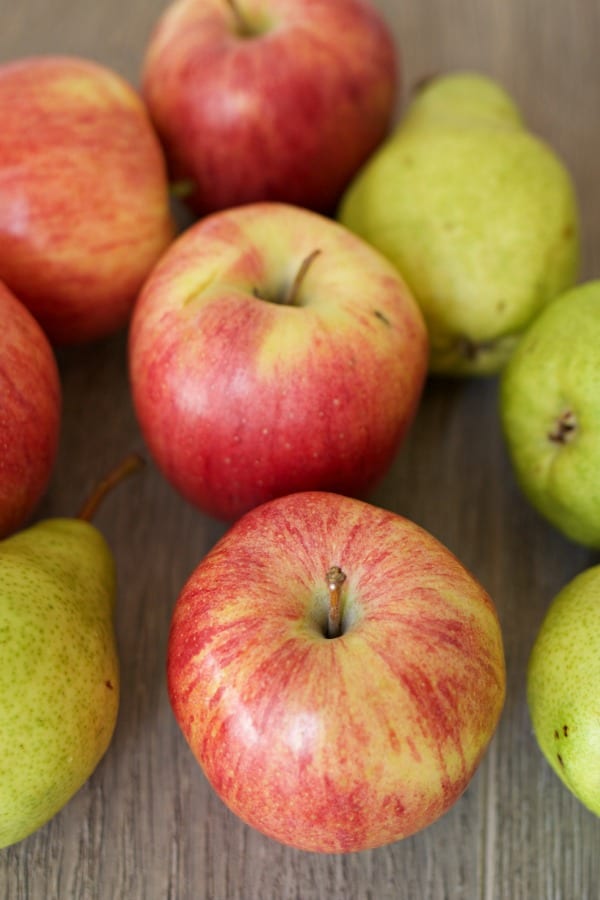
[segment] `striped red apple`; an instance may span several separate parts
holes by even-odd
[[[190,203],[202,214],[244,203],[265,200],[284,201],[331,214],[346,184],[386,135],[392,119],[399,82],[399,61],[391,30],[378,9],[368,0],[179,0],[165,9],[149,42],[143,68],[143,94],[169,160],[172,178],[187,183]]]
[[[25,523],[41,499],[51,476],[58,448],[61,413],[61,388],[58,369],[52,349],[44,333],[29,312],[0,281],[0,422],[0,538],[9,534]]]
[[[186,499],[211,515],[229,521],[263,501],[298,490],[319,489],[363,495],[383,475],[393,459],[417,409],[427,369],[428,340],[421,312],[397,271],[380,254],[339,224],[318,214],[288,204],[250,204],[213,214],[190,227],[167,251],[146,282],[135,307],[130,330],[130,371],[134,405],[149,451],[163,474]]]
[[[391,512],[339,495],[309,491],[277,499],[255,509],[236,522],[201,562],[185,584],[174,610],[168,645],[168,688],[174,715],[211,785],[235,814],[270,837],[304,850],[327,852],[359,851],[396,841],[426,827],[451,808],[468,785],[497,726],[506,692],[502,638],[496,611],[486,591],[443,545],[417,525]]]
[[[114,71],[91,61],[70,57],[39,56],[1,64],[0,70],[0,276],[42,325],[52,343],[80,343],[108,335],[125,325],[142,282],[174,235],[164,156],[138,92]]]

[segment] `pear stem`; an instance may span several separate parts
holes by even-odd
[[[329,604],[327,628],[327,637],[332,638],[339,637],[341,633],[342,605],[341,588],[346,579],[346,575],[339,566],[333,566],[326,572],[326,577],[329,593]]]
[[[196,187],[195,182],[190,178],[185,178],[180,180],[171,182],[169,184],[169,192],[172,197],[180,199],[185,199],[192,195]]]
[[[301,264],[284,301],[285,305],[293,306],[297,304],[298,295],[301,284],[305,277],[308,270],[316,258],[321,253],[321,249],[315,249],[305,258]]]
[[[83,505],[77,516],[78,519],[85,521],[91,521],[104,498],[117,484],[127,477],[140,469],[145,465],[145,461],[141,455],[134,453],[129,455],[108,474],[95,488]]]

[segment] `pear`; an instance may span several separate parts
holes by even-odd
[[[502,373],[500,381],[500,411],[503,433],[518,483],[531,504],[559,531],[569,539],[584,546],[600,549],[600,279],[571,288],[551,303],[530,326]]]
[[[113,620],[116,588],[115,567],[111,552],[101,533],[88,521],[107,490],[142,461],[131,456],[100,485],[77,518],[44,519],[0,542],[0,848],[19,842],[53,817],[88,779],[109,746],[115,727],[119,703],[119,664]]]
[[[531,652],[527,675],[527,700],[535,735],[541,750],[552,768],[567,787],[588,809],[600,817],[600,566],[596,565],[579,574],[561,590],[550,605]]]
[[[430,372],[452,376],[491,375],[500,371],[527,325],[551,299],[576,282],[580,257],[579,214],[573,181],[563,162],[547,144],[528,131],[514,102],[498,83],[476,72],[458,72],[431,79],[417,92],[396,129],[353,179],[338,208],[338,219],[386,255],[401,272],[422,309],[430,334]]]

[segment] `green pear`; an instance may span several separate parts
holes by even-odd
[[[119,666],[113,619],[115,604],[115,567],[111,552],[101,533],[88,521],[101,497],[116,479],[112,476],[101,484],[78,518],[46,519],[0,542],[0,848],[15,844],[40,827],[58,812],[91,775],[108,747],[115,728],[119,702]],[[135,467],[131,458],[119,471],[119,478]]]
[[[579,265],[580,248],[578,207],[572,179],[562,162],[550,147],[527,130],[513,101],[496,82],[478,73],[463,72],[430,79],[416,94],[395,131],[355,176],[340,203],[338,219],[382,252],[399,269],[423,311],[430,332],[430,372],[454,376],[487,375],[500,371],[524,329],[548,302],[575,282]]]
[[[557,529],[572,541],[594,548],[600,548],[600,281],[592,281],[570,289],[545,308],[529,328],[503,371],[500,381],[500,414],[508,451],[519,484],[532,505]]]
[[[535,735],[541,750],[553,769],[573,794],[591,811],[600,817],[600,566],[594,566],[581,573],[562,589],[551,604],[535,641],[529,661],[527,677],[527,699]]]

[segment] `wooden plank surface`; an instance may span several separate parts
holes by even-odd
[[[532,736],[524,694],[525,668],[531,645],[549,600],[568,579],[598,556],[564,541],[529,508],[516,487],[499,430],[496,379],[474,382],[430,381],[411,435],[371,500],[415,519],[448,545],[485,585],[497,604],[505,637],[509,693],[499,729],[473,782],[453,809],[429,829],[405,841],[370,852],[338,857],[306,854],[278,845],[243,825],[216,798],[193,759],[172,717],[166,694],[164,664],[167,632],[172,606],[185,579],[224,527],[186,505],[150,465],[143,475],[122,486],[96,519],[114,551],[119,573],[117,628],[122,667],[122,702],[117,729],[109,751],[89,782],[47,826],[21,843],[0,853],[0,900],[83,898],[105,900],[320,900],[327,897],[342,900],[595,900],[600,894],[600,822],[573,799],[544,762]],[[561,153],[574,176],[582,211],[585,278],[600,276],[600,5],[594,0],[568,5],[557,0],[378,0],[402,49],[405,100],[411,85],[427,74],[472,67],[499,78],[517,99],[529,123]],[[64,414],[60,452],[52,483],[37,516],[73,514],[92,483],[126,452],[144,449],[132,410],[128,389],[124,334],[90,346],[59,352],[64,395]],[[1,0],[0,60],[36,53],[68,53],[99,59],[137,84],[144,47],[154,22],[166,3],[160,0]]]

